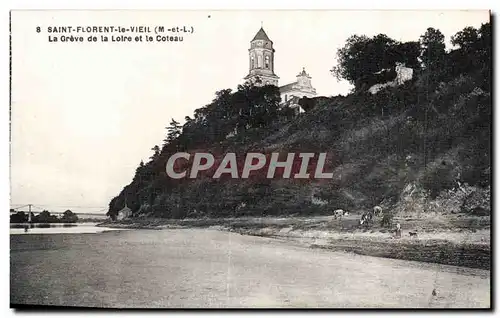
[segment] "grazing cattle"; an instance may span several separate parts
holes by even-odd
[[[373,214],[370,212],[366,212],[362,214],[360,221],[360,225],[366,224],[370,222],[372,222],[373,218]]]
[[[410,237],[417,237],[418,233],[416,232],[409,232]]]
[[[382,213],[382,208],[379,206],[375,206],[373,209],[373,214],[376,216],[380,216]]]
[[[375,206],[372,211],[365,212],[361,217],[360,221],[360,225],[362,225],[369,222],[373,222],[373,218],[376,216],[380,216],[382,213],[382,208],[379,206]]]
[[[342,218],[342,216],[347,216],[348,214],[348,212],[341,209],[338,209],[334,211],[334,217],[335,219],[340,218]]]

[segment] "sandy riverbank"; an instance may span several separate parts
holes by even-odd
[[[102,223],[101,226],[116,228],[157,229],[198,228],[210,228],[214,230],[228,231],[246,235],[268,237],[293,242],[299,245],[336,251],[345,251],[363,255],[427,262],[484,269],[490,269],[491,254],[490,243],[490,227],[489,218],[479,217],[474,218],[457,215],[453,217],[437,217],[397,219],[393,220],[402,224],[403,236],[397,240],[390,231],[375,225],[369,228],[359,228],[356,216],[347,217],[342,220],[336,220],[329,216],[315,217],[291,217],[283,218],[269,217],[259,218],[193,219],[175,220],[144,218]],[[409,231],[418,233],[416,237],[409,237]]]

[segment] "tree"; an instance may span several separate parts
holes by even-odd
[[[445,53],[445,44],[444,42],[445,38],[443,34],[437,29],[431,27],[427,29],[425,34],[420,37],[421,53],[420,57],[423,63],[425,68],[429,69],[430,68],[435,69],[439,67],[443,60]]]
[[[154,152],[153,155],[149,158],[154,161],[155,160],[159,157],[160,153],[160,149],[158,145],[156,145],[152,148],[150,149]]]
[[[110,201],[108,211],[106,214],[108,216],[114,221],[116,218],[118,214],[119,209],[117,207],[116,202],[117,204],[118,197],[115,197]]]
[[[171,144],[175,142],[181,133],[181,129],[182,127],[179,122],[172,118],[171,122],[169,127],[166,127],[167,131],[168,131],[166,139],[164,140],[165,144]]]
[[[492,43],[491,24],[489,23],[484,23],[486,24],[482,24],[478,32],[479,34],[479,41],[481,49],[491,52]]]
[[[420,68],[419,55],[420,57],[420,43],[417,41],[412,41],[396,44],[394,48],[396,59],[400,62],[405,64],[405,66],[411,68],[415,70]]]
[[[477,54],[478,59],[483,63],[484,69],[488,72],[487,77],[490,78],[491,76],[491,60],[492,40],[491,27],[490,23],[486,23],[481,25],[478,32],[479,37],[478,44],[479,48]]]
[[[51,215],[49,211],[45,210],[43,210],[39,215],[35,217],[37,223],[56,223],[58,220],[56,216]]]
[[[456,46],[466,51],[471,52],[477,48],[478,41],[479,37],[478,31],[474,28],[469,26],[458,32],[451,37],[451,43]]]
[[[193,145],[197,143],[197,132],[199,125],[196,121],[196,120],[191,118],[188,116],[185,117],[185,122],[182,129],[182,132],[178,138],[179,142],[180,149],[185,150],[192,148]]]
[[[63,214],[62,218],[61,216],[61,221],[65,223],[74,223],[78,221],[78,219],[77,215],[70,210],[66,210]]]
[[[390,38],[384,34],[379,34],[371,38],[365,36],[354,35],[347,39],[346,44],[342,48],[337,51],[337,58],[338,64],[331,71],[334,76],[339,80],[344,79],[354,85],[356,89],[360,89],[363,85],[372,85],[381,81],[392,80],[385,78],[388,76],[380,76],[380,72],[386,71],[390,77],[395,77],[395,73],[389,70],[394,70],[396,62],[400,62],[404,63],[409,67],[415,68],[419,66],[418,60],[419,50],[419,45],[415,42],[400,43]]]
[[[20,211],[15,214],[12,214],[10,217],[10,223],[24,223],[28,221],[28,215],[25,213]]]
[[[364,49],[368,46],[369,38],[363,35],[353,35],[347,39],[345,45],[337,51],[337,65],[331,71],[334,76],[339,80],[345,79],[352,84],[355,84],[356,80],[364,73],[365,53]]]
[[[462,73],[468,72],[478,67],[479,61],[477,56],[479,35],[478,34],[478,30],[472,27],[466,27],[451,37],[451,43],[458,48],[449,52],[447,55],[447,65],[446,72],[447,76],[456,76]]]
[[[273,122],[278,119],[278,114],[279,104],[281,100],[278,86],[267,85],[266,86],[260,87],[253,86],[247,91],[245,91],[247,101],[249,102],[247,106],[249,111],[248,125],[252,128],[261,128],[268,127]]]
[[[236,116],[238,112],[234,107],[233,102],[233,95],[231,89],[227,89],[216,92],[216,97],[207,108],[208,111],[207,116],[207,126],[210,139],[215,141],[219,141],[224,139],[230,131],[234,130],[236,123]]]
[[[485,81],[490,71],[491,65],[491,30],[488,24],[484,24],[478,29],[468,26],[451,37],[451,43],[457,48],[451,51],[447,56],[447,74],[451,76],[457,76],[458,74],[465,73],[475,70],[483,70]]]

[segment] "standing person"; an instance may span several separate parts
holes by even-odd
[[[397,223],[396,228],[395,234],[395,238],[401,238],[401,227],[399,223]]]

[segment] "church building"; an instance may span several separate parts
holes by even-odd
[[[297,109],[298,112],[304,112],[298,103],[298,99],[305,97],[311,98],[316,96],[316,90],[312,86],[311,81],[311,77],[306,73],[305,68],[296,76],[296,81],[282,86],[278,84],[279,77],[274,73],[274,55],[275,51],[273,47],[273,43],[269,38],[262,26],[250,43],[249,54],[249,73],[244,79],[258,86],[271,85],[279,86],[282,105],[288,104],[291,107]]]

